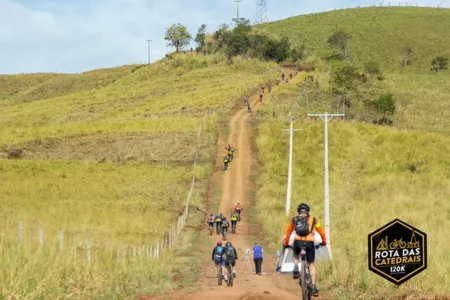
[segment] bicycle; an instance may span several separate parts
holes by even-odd
[[[222,240],[225,241],[226,241],[227,231],[228,230],[224,228],[223,230],[222,228]]]
[[[310,274],[309,267],[308,263],[306,259],[306,245],[305,245],[300,248],[301,249],[300,253],[301,265],[301,271],[298,282],[302,290],[302,299],[305,300],[311,300],[313,294],[312,287],[312,282]],[[320,247],[316,247],[317,250]]]
[[[236,223],[234,222],[232,222],[232,233],[235,234],[236,232]]]
[[[218,280],[218,285],[221,286],[222,284],[222,279],[223,275],[222,270],[222,265],[220,264],[219,263],[217,276]]]
[[[239,210],[240,211],[236,211],[238,219],[238,222],[242,221],[241,220],[241,211]]]
[[[229,262],[227,262],[226,266],[228,275],[227,282],[227,286],[232,287],[233,285],[233,279],[234,275],[232,271],[231,263]]]
[[[211,235],[212,235],[214,230],[214,226],[211,222],[209,225],[210,236]]]
[[[217,222],[216,225],[216,231],[217,235],[221,234],[221,222]]]

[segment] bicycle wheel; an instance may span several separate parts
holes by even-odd
[[[233,276],[232,269],[229,263],[227,267],[228,275],[228,280],[227,285],[230,287],[234,286],[233,285]]]
[[[221,286],[222,284],[222,268],[219,263],[218,280],[218,285]]]
[[[308,284],[307,282],[308,278],[308,274],[306,274],[306,260],[302,260],[301,263],[301,276],[299,277],[301,281],[302,297],[303,300],[309,300],[312,298],[308,297]]]
[[[306,295],[308,300],[310,300],[312,297],[312,282],[309,270],[309,265],[307,265],[305,271],[306,269],[306,276],[305,274],[306,283],[306,287],[307,287],[306,291],[307,295]]]

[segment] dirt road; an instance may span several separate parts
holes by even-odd
[[[290,276],[273,273],[276,260],[276,256],[265,254],[263,264],[263,273],[260,277],[254,273],[254,266],[252,256],[249,257],[252,269],[252,273],[244,263],[245,251],[252,248],[248,241],[250,234],[248,221],[249,190],[251,186],[249,176],[252,163],[251,148],[251,136],[249,125],[251,114],[247,112],[247,108],[243,105],[242,109],[235,113],[229,122],[230,132],[227,142],[234,146],[237,154],[227,171],[222,171],[223,166],[222,159],[225,154],[226,145],[221,138],[218,144],[218,157],[216,161],[216,171],[211,180],[209,195],[209,203],[220,190],[221,196],[219,211],[228,217],[237,202],[241,203],[243,207],[242,220],[238,224],[236,234],[229,234],[228,239],[237,248],[239,258],[236,265],[237,277],[232,288],[225,285],[218,286],[211,259],[211,252],[220,236],[214,234],[210,236],[206,226],[201,233],[201,243],[200,248],[203,258],[202,275],[195,292],[189,294],[182,290],[171,294],[164,295],[164,299],[282,299],[300,299],[300,287]],[[263,100],[260,104],[259,95],[251,96],[250,101],[254,112],[269,99],[267,89]],[[274,89],[280,88],[287,83],[283,83],[278,87],[274,87]]]

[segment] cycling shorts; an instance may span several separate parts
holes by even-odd
[[[221,256],[215,255],[214,258],[214,262],[217,267],[219,264],[223,266],[225,263],[223,256]]]
[[[235,267],[236,262],[235,259],[226,259],[226,264],[230,264],[231,266]]]
[[[297,258],[299,256],[301,251],[301,247],[304,246],[306,247],[306,258],[307,262],[311,263],[315,261],[315,249],[314,242],[310,241],[295,240],[294,242],[293,249],[294,254]]]

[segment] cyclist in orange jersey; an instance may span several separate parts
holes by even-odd
[[[306,246],[306,259],[308,263],[312,284],[313,296],[317,297],[319,292],[316,286],[316,277],[315,254],[315,244],[314,246],[315,237],[314,230],[317,230],[322,239],[322,243],[319,245],[326,246],[326,239],[325,232],[319,221],[314,217],[309,214],[310,208],[306,203],[302,203],[297,207],[298,216],[294,217],[289,223],[286,231],[286,235],[283,244],[285,247],[289,247],[289,240],[292,232],[295,231],[295,238],[293,247],[295,268],[294,266],[293,278],[297,279],[299,275],[298,265],[300,252],[302,246]]]

